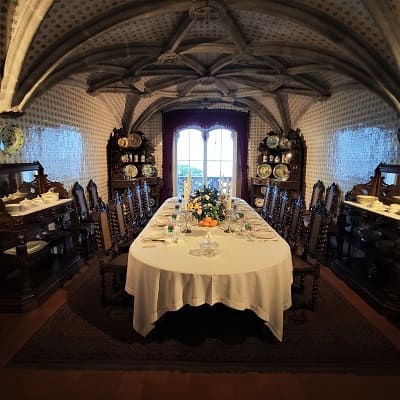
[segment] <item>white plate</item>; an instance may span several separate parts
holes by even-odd
[[[275,232],[265,231],[255,231],[253,234],[254,237],[261,239],[272,239],[276,237],[276,236]]]
[[[27,244],[27,253],[30,254],[34,253],[44,248],[47,244],[47,243],[48,242],[39,240],[37,241],[28,241]],[[4,251],[5,254],[12,255],[16,255],[16,247],[14,247]]]
[[[252,225],[260,225],[264,223],[264,221],[262,219],[258,218],[248,218],[247,221],[249,223]]]
[[[164,235],[164,231],[156,230],[155,231],[151,231],[146,234],[144,238],[146,240],[158,240],[163,239]]]

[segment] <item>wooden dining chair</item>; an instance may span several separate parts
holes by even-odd
[[[293,264],[293,283],[292,287],[293,297],[293,309],[307,308],[313,311],[315,309],[318,293],[321,262],[325,255],[327,240],[327,235],[330,217],[322,201],[318,200],[311,211],[311,218],[304,244],[304,252],[300,255],[296,254],[292,254]],[[307,280],[308,276],[310,285],[307,288]]]
[[[140,233],[143,227],[140,223],[139,218],[138,208],[136,207],[135,202],[134,194],[131,189],[132,188],[127,188],[125,192],[122,195],[122,201],[124,205],[126,211],[127,211],[125,215],[126,219],[126,224],[127,228],[130,232],[130,235],[134,238]]]
[[[263,205],[261,211],[261,215],[263,219],[267,220],[267,218],[269,211],[270,204],[272,193],[272,185],[268,182],[265,186],[264,200]]]
[[[138,216],[137,219],[140,226],[143,227],[147,224],[148,220],[148,219],[145,212],[145,208],[143,192],[142,187],[138,184],[135,189],[135,195],[136,193],[135,200],[135,204],[137,211]]]
[[[289,192],[286,190],[284,190],[280,193],[278,209],[276,220],[273,228],[277,231],[280,236],[286,239],[287,235],[288,224],[290,213],[290,209]]]
[[[87,186],[87,190],[89,203],[90,210],[94,210],[97,206],[99,202],[99,197],[96,183],[91,179],[90,179]]]
[[[150,191],[150,187],[147,182],[148,181],[144,181],[143,184],[143,189],[142,191],[144,195],[144,203],[145,213],[148,219],[150,219],[153,215],[153,209],[151,203],[151,199],[150,195],[151,195]]]
[[[279,186],[278,184],[275,184],[272,189],[272,193],[267,213],[266,220],[272,227],[274,227],[278,213],[279,201],[279,195],[280,191]]]
[[[72,189],[72,193],[74,201],[74,207],[76,211],[77,218],[76,219],[77,222],[70,227],[79,232],[79,249],[80,253],[84,258],[88,258],[93,255],[96,249],[94,237],[94,225],[91,219],[91,214],[87,202],[83,187],[78,183],[80,182],[75,182]]]
[[[127,222],[127,218],[126,214],[128,213],[122,200],[122,198],[119,192],[115,192],[114,197],[109,203],[109,213],[111,224],[111,228],[115,241],[121,251],[128,251],[130,245],[134,239],[134,236],[132,235],[132,231],[128,229],[126,222]]]
[[[95,228],[96,242],[98,247],[99,269],[101,277],[101,299],[102,303],[120,303],[125,296],[124,288],[128,259],[128,252],[121,252],[117,242],[118,241],[113,234],[111,227],[111,220],[108,209],[97,210],[93,214],[93,219],[95,223]],[[111,282],[106,281],[108,274],[112,277]]]
[[[290,219],[289,217],[286,240],[291,248],[292,253],[298,252],[302,252],[302,245],[304,234],[304,224],[303,220],[305,208],[305,203],[303,194],[300,192],[293,202],[291,206]]]

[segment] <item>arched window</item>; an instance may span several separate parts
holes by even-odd
[[[234,160],[234,172],[232,176],[234,183],[232,188],[234,194],[247,200],[248,192],[247,156],[248,150],[249,120],[249,113],[231,110],[207,109],[202,110],[175,110],[163,113],[162,118],[162,177],[163,183],[161,193],[161,202],[174,195],[174,177],[176,173],[176,133],[192,127],[201,132],[208,132],[209,137],[211,131],[220,129],[234,132],[228,141],[232,141]],[[225,141],[221,148],[226,149]],[[224,160],[220,156],[219,160]]]
[[[192,190],[200,189],[205,186],[218,188],[221,177],[230,183],[232,196],[236,196],[236,172],[237,136],[235,132],[228,129],[215,127],[207,130],[203,130],[196,128],[189,128],[181,130],[175,133],[174,150],[174,166],[173,191],[174,195],[179,195],[183,193],[183,183],[187,178],[190,172],[192,176]]]

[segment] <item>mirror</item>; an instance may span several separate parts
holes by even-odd
[[[0,164],[0,197],[4,200],[13,200],[11,195],[22,192],[29,193],[33,190],[29,187],[29,183],[33,182],[38,175],[43,166],[38,162],[31,163]],[[6,197],[10,197],[9,199],[5,199]]]
[[[386,203],[400,203],[400,165],[394,164],[386,164],[382,163],[378,165],[375,171],[375,176],[377,184],[377,191],[376,193],[380,200]]]

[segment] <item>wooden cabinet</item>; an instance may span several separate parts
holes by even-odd
[[[120,129],[114,129],[109,139],[107,147],[108,180],[109,196],[110,200],[116,191],[122,192],[128,188],[133,189],[137,184],[142,185],[145,180],[150,188],[150,196],[151,206],[156,209],[159,205],[160,201],[160,193],[162,181],[160,177],[157,176],[158,172],[155,166],[154,152],[154,148],[151,142],[146,139],[143,133],[139,132],[130,134],[126,134]]]
[[[270,132],[259,145],[259,152],[256,169],[256,177],[250,177],[250,199],[251,205],[257,209],[261,209],[263,203],[264,191],[263,187],[268,183],[273,184],[278,184],[281,190],[288,190],[293,198],[300,192],[304,190],[305,182],[306,148],[304,139],[299,130],[290,130],[287,134]]]
[[[77,243],[78,239],[71,228],[74,223],[75,212],[72,206],[72,199],[65,198],[66,192],[60,183],[49,181],[43,173],[43,169],[39,163],[30,164],[6,164],[0,165],[0,178],[13,192],[18,189],[18,193],[25,193],[25,196],[15,196],[11,195],[3,196],[0,201],[0,312],[17,312],[29,310],[37,306],[76,272],[81,264],[81,260],[77,250]],[[51,187],[55,187],[61,197],[57,200],[36,205],[30,209],[11,210],[10,204],[18,206],[22,201],[35,198]],[[31,182],[24,181],[24,175],[34,173],[36,178]]]

